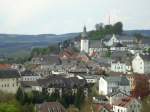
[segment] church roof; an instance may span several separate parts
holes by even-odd
[[[101,40],[90,40],[89,44],[90,48],[100,48],[104,47],[104,46]]]
[[[84,39],[88,37],[87,30],[86,32],[86,27],[84,26],[83,32],[81,34],[81,38]]]

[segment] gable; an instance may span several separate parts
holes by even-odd
[[[135,62],[144,61],[138,54],[133,60],[133,62]]]

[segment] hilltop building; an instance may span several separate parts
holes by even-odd
[[[86,54],[92,55],[94,53],[98,53],[109,50],[104,46],[104,45],[102,40],[89,40],[88,35],[86,29],[86,28],[85,26],[81,35],[81,38],[80,49],[81,47],[80,51],[83,52],[88,53]]]

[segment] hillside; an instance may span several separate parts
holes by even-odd
[[[145,36],[146,36],[150,37],[150,30],[127,30],[123,32],[129,35],[132,35],[136,33],[139,33]]]
[[[17,54],[22,53],[28,53],[30,52],[32,48],[39,47],[46,47],[50,45],[57,44],[59,42],[69,39],[71,39],[77,36],[79,34],[77,33],[72,33],[68,34],[59,35],[49,34],[33,35],[24,35],[8,34],[0,34],[0,56],[6,55],[5,56]]]

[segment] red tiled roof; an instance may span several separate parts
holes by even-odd
[[[131,102],[136,98],[130,97],[124,97],[126,98],[122,98],[116,101],[113,105],[123,107],[127,107],[130,103]]]
[[[11,68],[11,65],[9,64],[0,64],[0,69],[6,69]]]
[[[45,102],[41,104],[36,104],[36,110],[39,112],[66,112],[65,108],[58,102]]]

